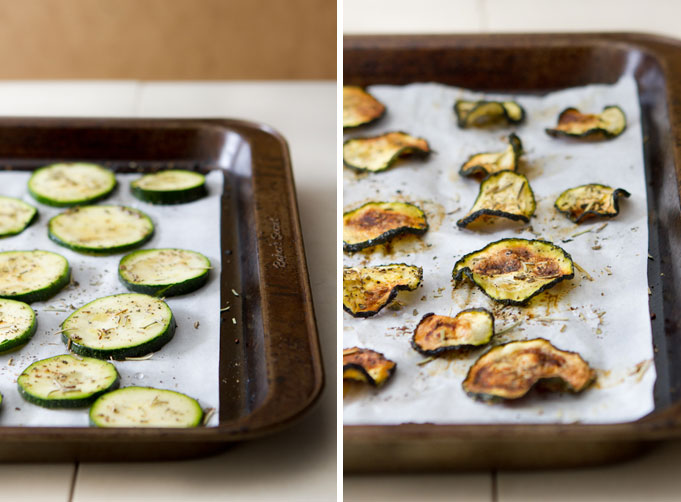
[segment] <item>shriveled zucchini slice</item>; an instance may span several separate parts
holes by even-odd
[[[376,137],[356,138],[346,140],[343,145],[343,161],[345,166],[360,171],[380,172],[387,169],[395,163],[399,158],[407,156],[427,157],[430,153],[429,143],[424,139],[411,136],[403,132],[389,132]]]
[[[90,424],[99,427],[156,427],[179,428],[196,427],[202,424],[203,411],[197,400],[176,391],[158,389],[146,387],[125,387],[103,395],[94,402],[89,412]]]
[[[626,128],[626,117],[622,109],[617,106],[606,106],[600,114],[582,114],[578,109],[571,107],[566,109],[561,112],[558,118],[558,123],[556,127],[546,129],[546,133],[553,137],[558,137],[563,136],[577,138],[600,139],[610,139],[619,136]]]
[[[463,218],[457,221],[458,226],[464,228],[478,220],[485,222],[499,217],[517,221],[529,222],[530,217],[534,214],[536,206],[533,192],[525,176],[511,171],[503,171],[489,175],[483,180],[480,186],[479,193],[472,208]]]
[[[0,237],[4,237],[19,234],[32,223],[36,220],[38,213],[36,208],[18,199],[9,197],[0,196]]]
[[[532,340],[512,342],[497,346],[485,353],[472,365],[462,387],[468,395],[477,399],[496,401],[522,398],[536,383],[541,383],[553,390],[580,392],[586,389],[595,379],[595,372],[578,353],[556,349],[547,339],[538,338]]]
[[[56,294],[70,282],[70,268],[67,260],[61,255],[51,252],[39,250],[33,251],[8,251],[0,253],[0,298],[7,298],[29,303],[47,300]]]
[[[400,234],[409,233],[420,235],[427,231],[428,225],[424,212],[418,207],[412,204],[400,202],[370,202],[343,214],[343,246],[345,251],[352,252],[387,242]]]
[[[125,206],[96,205],[72,208],[50,219],[48,226],[48,237],[58,244],[78,252],[97,254],[112,254],[126,251],[142,245],[153,236],[154,226],[149,217],[141,211]]]
[[[6,299],[0,299],[0,353],[8,351],[24,345],[28,342],[35,333],[37,328],[36,315],[30,306],[25,303],[18,301]]]
[[[120,380],[119,375],[114,365],[108,362],[86,357],[80,358],[67,354],[48,358],[36,362],[27,367],[17,379],[19,393],[28,402],[47,408],[75,408],[89,406],[102,394],[118,388]]]
[[[457,116],[457,123],[460,128],[479,127],[484,127],[501,123],[512,125],[520,124],[525,119],[525,111],[516,101],[491,101],[483,100],[475,101],[457,100],[454,106],[454,110]]]
[[[424,355],[435,356],[446,351],[481,346],[489,343],[494,334],[494,318],[491,312],[483,308],[472,308],[461,311],[454,317],[439,315],[432,313],[427,314],[421,319],[414,332],[411,343],[413,348]]]
[[[360,87],[356,86],[343,86],[343,128],[350,128],[368,124],[380,119],[385,114],[385,106],[370,94]]]
[[[555,203],[555,207],[572,221],[578,223],[593,217],[616,217],[619,213],[619,198],[624,197],[628,198],[631,194],[622,188],[612,189],[611,187],[599,184],[588,184],[565,190],[557,199]]]
[[[396,363],[388,359],[381,353],[368,349],[354,347],[343,350],[343,380],[355,380],[375,386],[380,386],[386,382],[392,375],[396,368]]]
[[[99,298],[85,305],[74,312],[62,323],[62,339],[73,352],[85,356],[106,359],[111,358],[119,360],[129,357],[139,357],[158,350],[172,339],[176,325],[172,312],[166,303],[159,299],[145,294],[127,293]]]
[[[515,238],[507,238],[491,243],[479,250],[466,255],[456,262],[453,271],[453,277],[456,282],[455,286],[466,276],[490,298],[502,304],[515,305],[524,305],[533,297],[563,280],[574,278],[574,266],[570,255],[561,248],[552,243],[541,240],[530,240]]]
[[[375,315],[395,298],[399,290],[414,290],[421,284],[423,271],[421,267],[403,264],[391,264],[371,267],[343,268],[343,309],[355,317],[369,317]]]
[[[28,185],[29,192],[37,201],[50,206],[62,207],[89,204],[107,197],[115,189],[116,181],[113,172],[99,165],[90,163],[58,163],[46,166],[35,171],[29,180]]]
[[[197,172],[185,170],[166,170],[145,175],[130,184],[132,195],[143,201],[155,204],[180,204],[190,202],[204,197],[207,193],[205,183],[205,176]]]
[[[471,177],[483,177],[501,171],[516,171],[518,166],[519,158],[522,153],[522,143],[519,137],[512,133],[508,138],[509,145],[504,151],[500,152],[481,153],[471,156],[461,167],[459,172],[462,176]]]

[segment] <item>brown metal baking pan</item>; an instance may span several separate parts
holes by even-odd
[[[218,426],[187,429],[105,429],[82,427],[0,427],[0,461],[70,461],[167,460],[194,457],[219,452],[232,442],[258,437],[286,427],[314,404],[323,386],[323,373],[288,150],[285,140],[268,126],[236,120],[208,119],[159,120],[149,119],[62,119],[0,118],[0,180],[3,170],[30,170],[55,161],[94,161],[120,172],[147,172],[172,167],[202,171],[221,170],[225,176],[221,205],[221,247],[222,254],[221,297],[230,300],[231,310],[220,314],[219,415]],[[230,288],[240,283],[240,302],[235,301]],[[230,319],[239,319],[237,331]]]
[[[654,393],[655,409],[651,414],[635,422],[597,425],[575,424],[466,424],[458,425],[406,424],[391,426],[344,426],[344,467],[347,472],[507,468],[535,468],[585,466],[626,459],[645,450],[661,440],[681,437],[681,266],[681,209],[679,197],[681,170],[681,41],[643,34],[603,34],[349,36],[344,39],[344,85],[403,84],[432,81],[476,90],[539,94],[558,89],[595,83],[615,83],[623,74],[633,74],[637,82],[640,102],[649,213],[649,251],[654,260],[649,260],[650,309],[657,376]]]

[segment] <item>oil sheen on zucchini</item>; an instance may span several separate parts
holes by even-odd
[[[531,340],[511,342],[494,347],[479,358],[471,367],[463,384],[464,391],[473,398],[488,401],[498,401],[522,398],[537,383],[550,390],[565,391],[576,393],[584,390],[595,380],[595,373],[578,353],[556,349],[548,340],[539,338]]]
[[[626,116],[620,107],[616,106],[606,106],[600,114],[584,114],[575,108],[568,108],[562,111],[558,118],[558,123],[555,128],[546,129],[546,133],[553,137],[559,137],[563,136],[567,137],[599,140],[602,139],[610,139],[619,136],[626,128]]]
[[[427,232],[428,224],[424,212],[418,207],[412,204],[400,202],[370,202],[343,214],[343,246],[345,252],[355,252],[365,248],[384,243],[401,234],[409,233],[419,235]]]
[[[391,264],[369,267],[343,268],[343,309],[354,317],[369,317],[375,315],[384,307],[394,300],[399,290],[415,290],[421,283],[423,271],[421,267],[403,264]]]
[[[155,204],[180,204],[190,202],[202,198],[207,194],[204,175],[193,171],[183,170],[166,170],[155,173],[145,175],[130,184],[132,195],[143,201]]]
[[[0,353],[6,352],[26,344],[35,333],[37,328],[36,315],[30,306],[25,303],[19,301],[6,299],[0,299]]]
[[[501,171],[517,171],[520,156],[522,153],[522,144],[520,138],[514,134],[510,134],[508,138],[509,145],[504,151],[498,152],[481,153],[473,155],[462,165],[459,172],[462,176],[471,177],[483,177]]]
[[[368,349],[354,347],[343,350],[343,379],[357,381],[369,384],[376,387],[383,385],[392,375],[396,368],[396,363],[388,359],[381,353]]]
[[[360,87],[354,86],[343,86],[343,128],[351,128],[369,124],[381,118],[385,112],[385,106],[370,94]]]
[[[116,180],[113,172],[99,165],[90,163],[60,163],[49,165],[39,169],[34,172],[28,182],[28,190],[37,201],[50,206],[63,207],[90,204],[106,197],[112,192],[116,185]]]
[[[561,281],[574,278],[574,266],[570,255],[561,248],[552,243],[541,240],[530,240],[515,238],[507,238],[492,243],[479,250],[466,255],[456,262],[453,271],[453,277],[456,287],[464,277],[468,278],[493,300],[500,303],[510,305],[523,305],[536,295],[552,287]]]
[[[555,207],[568,218],[575,223],[580,223],[588,219],[595,217],[616,217],[619,213],[619,198],[624,197],[628,198],[631,194],[622,188],[612,189],[611,187],[599,184],[588,184],[565,190],[557,199],[555,203]]]
[[[32,251],[10,251],[0,252],[0,298],[12,299],[28,303],[47,300],[56,294],[70,282],[70,268],[66,258],[56,253],[39,250]]]
[[[387,169],[399,159],[407,156],[426,157],[430,154],[430,148],[428,142],[424,139],[415,137],[403,132],[391,132],[373,137],[347,139],[343,145],[343,161],[345,166],[360,171],[380,172]]]
[[[457,118],[457,123],[460,128],[483,127],[500,124],[515,125],[522,123],[525,117],[525,111],[516,101],[492,101],[482,100],[476,101],[456,100],[454,108]]]
[[[85,305],[74,312],[62,323],[62,339],[74,353],[89,357],[121,360],[127,357],[139,357],[158,350],[171,340],[174,334],[176,325],[172,312],[166,303],[159,299],[145,294],[129,293],[99,298]]]
[[[202,424],[203,416],[203,410],[195,399],[178,392],[147,387],[125,387],[103,395],[96,400],[90,409],[89,416],[91,424],[98,427],[155,427],[178,428],[196,427]]]
[[[16,198],[0,196],[0,237],[4,237],[19,234],[26,228],[37,219],[38,212],[36,208]]]
[[[494,318],[491,312],[483,308],[471,308],[459,312],[456,316],[452,317],[430,313],[425,315],[416,327],[412,339],[412,347],[419,352],[428,356],[435,356],[448,351],[465,348],[477,347],[489,343],[494,334]]]
[[[87,357],[75,357],[68,354],[51,357],[35,362],[26,368],[17,379],[19,393],[27,402],[48,408],[75,408],[88,406],[97,399],[100,395],[118,388],[120,380],[119,375],[114,365],[109,362]]]

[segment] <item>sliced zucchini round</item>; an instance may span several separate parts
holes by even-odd
[[[596,140],[611,139],[620,135],[626,128],[626,116],[621,108],[618,106],[609,105],[604,107],[602,112],[598,114],[585,114],[573,107],[568,108],[562,111],[558,118],[558,123],[555,128],[549,128],[545,129],[547,134],[553,137],[568,137],[578,139]]]
[[[113,172],[99,165],[90,163],[57,163],[40,168],[33,173],[28,183],[28,189],[31,195],[38,201],[47,205],[59,207],[66,207],[89,204],[102,199],[109,195],[115,187],[116,181]]]
[[[104,395],[95,401],[90,410],[89,415],[91,424],[98,427],[161,427],[178,428],[195,427],[201,425],[203,417],[203,410],[195,399],[178,392],[147,387],[125,387]]]
[[[9,197],[0,196],[0,237],[4,237],[19,234],[32,223],[37,219],[38,212],[36,208],[18,199]]]
[[[204,175],[196,172],[185,170],[167,170],[145,175],[131,183],[131,193],[140,200],[154,204],[180,204],[190,202],[202,198],[207,194]]]
[[[173,338],[176,326],[172,311],[166,303],[159,299],[148,295],[135,293],[126,293],[96,299],[73,312],[62,324],[62,339],[73,352],[80,355],[102,359],[112,358],[119,360],[129,357],[139,357],[158,350]]]
[[[614,189],[608,186],[597,184],[587,184],[566,190],[560,194],[554,205],[561,213],[565,214],[567,218],[578,224],[593,217],[616,217],[619,213],[619,197],[630,197],[630,192],[620,188]]]
[[[48,226],[48,234],[50,239],[63,246],[78,252],[96,254],[112,254],[126,251],[140,246],[152,238],[154,230],[154,225],[148,216],[139,210],[124,206],[97,205],[72,208],[50,219]]]
[[[396,368],[396,362],[386,358],[383,354],[370,349],[355,347],[343,350],[343,379],[364,382],[376,387],[383,385],[392,375]]]
[[[120,380],[118,372],[112,363],[87,357],[79,358],[66,354],[52,357],[35,362],[26,368],[17,379],[19,393],[28,402],[47,408],[75,408],[89,406],[102,394],[118,388]]]
[[[0,353],[5,352],[26,344],[36,332],[37,326],[35,313],[30,306],[25,303],[19,301],[6,299],[0,299]]]
[[[520,156],[522,155],[522,143],[519,137],[513,133],[508,136],[509,145],[504,151],[479,153],[471,156],[461,167],[459,172],[461,176],[482,178],[501,171],[517,171]]]
[[[384,114],[386,109],[384,105],[361,87],[353,86],[343,86],[343,128],[351,128],[369,124],[381,118]]]
[[[0,252],[0,298],[7,298],[29,303],[47,300],[56,294],[70,282],[70,268],[67,260],[62,256],[56,253],[40,250],[33,251],[12,251]]]
[[[525,118],[525,110],[521,105],[514,101],[491,101],[483,100],[475,101],[457,100],[454,106],[454,110],[457,116],[457,123],[460,128],[479,127],[485,127],[505,123],[509,125],[516,125],[522,123]]]
[[[119,264],[119,277],[122,283],[129,289],[136,292],[167,297],[189,293],[203,286],[207,282],[211,263],[204,255],[194,251],[168,248],[170,249],[152,249],[135,251],[123,257]]]
[[[417,325],[412,338],[412,347],[419,352],[428,356],[435,356],[448,351],[466,348],[478,347],[489,343],[494,334],[494,318],[492,313],[483,308],[472,308],[461,311],[454,317],[439,315],[432,313],[426,314]]]
[[[425,139],[412,136],[403,132],[389,132],[379,136],[363,138],[352,138],[343,143],[343,161],[345,166],[360,171],[378,172],[386,170],[399,159],[408,156],[413,156],[423,158],[427,157],[431,151],[428,143]]]

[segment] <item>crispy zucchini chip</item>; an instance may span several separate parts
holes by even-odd
[[[575,138],[602,139],[610,139],[619,136],[626,128],[626,117],[622,109],[617,106],[606,106],[600,114],[582,114],[578,109],[571,107],[566,109],[561,112],[558,118],[558,123],[556,127],[546,129],[546,133],[553,137],[565,136]]]
[[[490,298],[500,303],[510,305],[524,305],[533,297],[565,279],[571,279],[574,275],[574,266],[570,255],[561,248],[545,240],[530,240],[515,238],[507,238],[491,243],[479,250],[466,255],[456,262],[453,271],[453,277],[456,282],[455,286],[466,276]]]
[[[396,367],[396,363],[388,359],[381,353],[368,349],[364,349],[356,347],[343,350],[343,380],[354,380],[370,384],[374,386],[380,386],[391,377],[394,372]]]
[[[457,116],[457,123],[460,128],[479,127],[483,127],[505,123],[509,125],[516,125],[522,123],[525,117],[525,111],[516,101],[491,101],[483,100],[475,101],[457,100],[454,106],[454,110]]]
[[[587,388],[595,379],[595,372],[578,353],[559,350],[546,339],[539,338],[531,340],[512,342],[497,346],[485,353],[472,365],[462,387],[468,395],[477,399],[497,401],[522,398],[537,383],[543,383],[552,390],[580,392]]]
[[[407,156],[427,157],[430,153],[429,143],[424,139],[415,137],[403,132],[390,132],[375,137],[355,138],[345,141],[343,145],[343,161],[345,166],[360,171],[380,172],[386,170],[400,158]]]
[[[423,272],[421,267],[403,264],[391,264],[371,267],[347,267],[343,269],[343,309],[355,317],[369,317],[375,315],[395,298],[399,290],[414,290],[420,285]]]
[[[508,138],[509,145],[504,151],[498,152],[481,153],[473,155],[462,165],[459,172],[462,176],[471,177],[483,177],[501,171],[516,171],[518,166],[520,156],[522,153],[522,143],[519,137],[512,133]]]
[[[386,109],[385,106],[370,94],[360,87],[354,86],[343,86],[343,128],[351,128],[369,124],[381,118],[384,114]]]
[[[489,343],[494,334],[494,318],[491,312],[483,308],[472,308],[461,311],[454,317],[439,315],[432,313],[426,314],[417,325],[412,338],[412,344],[413,348],[424,355],[435,356],[446,351],[481,346]]]
[[[616,189],[600,184],[587,184],[566,190],[558,197],[555,203],[555,207],[572,221],[578,223],[593,217],[616,217],[619,213],[619,198],[624,197],[628,198],[631,194],[625,190],[620,188]]]
[[[424,212],[418,207],[409,203],[397,202],[370,202],[343,214],[343,243],[344,251],[353,252],[387,242],[400,234],[409,233],[420,235],[427,231],[428,225]]]
[[[456,222],[459,227],[464,228],[474,222],[486,222],[499,217],[517,221],[529,222],[530,217],[534,214],[536,206],[533,192],[526,177],[512,171],[503,171],[489,175],[483,180],[480,186],[479,193],[472,208],[463,218]]]

